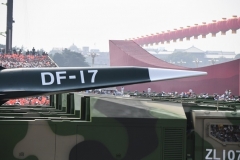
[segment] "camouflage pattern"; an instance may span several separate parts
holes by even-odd
[[[74,94],[75,111],[81,110],[80,117],[72,118],[74,114],[65,114],[64,118],[61,113],[56,112],[53,108],[45,109],[47,111],[54,111],[53,115],[49,114],[44,120],[42,116],[48,113],[34,111],[41,115],[38,117],[29,117],[22,113],[22,116],[10,115],[15,117],[1,118],[0,124],[2,132],[0,132],[1,141],[0,145],[1,150],[0,159],[9,159],[44,160],[49,159],[66,160],[87,159],[85,160],[102,159],[110,160],[113,159],[124,159],[128,160],[139,159],[185,159],[185,152],[186,145],[185,140],[186,118],[183,110],[178,103],[174,106],[166,102],[165,104],[156,103],[149,100],[136,100],[131,98],[113,97],[90,97],[78,94]],[[25,110],[27,114],[31,114],[33,110]],[[171,145],[165,145],[170,141]],[[22,111],[25,109],[17,107]],[[174,144],[171,138],[175,139]],[[57,104],[57,98],[54,103]]]
[[[160,160],[181,160],[190,159],[194,160],[213,159],[222,160],[239,159],[240,139],[237,139],[240,129],[240,112],[236,109],[237,103],[233,107],[219,106],[218,111],[214,110],[214,106],[190,102],[186,104],[168,102],[166,101],[154,101],[150,98],[120,97],[90,94],[68,93],[51,96],[51,102],[52,106],[4,106],[0,107],[0,123],[1,127],[0,138],[0,159],[18,160],[22,159],[27,160],[98,160]],[[226,139],[224,133],[228,132]]]
[[[202,99],[202,100],[198,99],[193,102],[183,102],[182,104],[187,117],[188,130],[187,141],[187,154],[190,155],[196,159],[202,159],[227,160],[236,160],[240,159],[240,113],[238,109],[240,105],[240,102],[234,102],[218,101]]]
[[[200,157],[200,159],[227,159],[225,160],[232,159],[240,159],[240,111],[210,111],[194,110],[192,112],[193,122],[195,134],[195,159]]]

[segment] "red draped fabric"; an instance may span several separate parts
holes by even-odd
[[[212,33],[212,36],[215,37],[216,35],[217,32],[218,34],[219,30],[217,29],[217,25],[216,21],[213,21],[213,22],[207,25],[207,30],[208,28],[209,33]]]
[[[191,36],[192,36],[190,32],[191,28],[191,27],[188,26],[187,28],[183,29],[183,31],[182,31],[185,36],[187,39],[188,40],[189,40]]]
[[[223,20],[217,22],[217,27],[220,32],[221,30],[221,34],[224,35],[227,33],[225,32],[229,30],[229,27],[227,25],[227,21],[224,17]]]
[[[236,33],[236,32],[240,27],[240,16],[239,18],[235,17],[234,17],[230,19],[228,19],[227,24],[228,27],[230,27],[228,28],[232,30],[232,33]]]
[[[164,38],[163,33],[161,33],[157,35],[157,42],[158,42],[161,43],[159,42],[164,43]]]
[[[195,26],[191,27],[190,26],[190,31],[189,29],[191,36],[194,36],[194,39],[198,39],[199,34],[200,35],[198,31],[198,26],[196,23]]]
[[[203,25],[198,25],[197,29],[197,33],[198,31],[199,35],[202,35],[202,38],[206,38],[206,35],[210,33],[207,27],[206,23],[201,24]]]

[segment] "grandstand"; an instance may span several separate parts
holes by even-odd
[[[56,63],[46,54],[40,55],[39,54],[35,55],[15,54],[0,54],[0,66],[7,68],[32,68],[51,67],[58,67]],[[31,97],[19,99],[12,99],[6,102],[5,105],[49,105],[50,103],[50,97],[48,96],[38,96],[34,97]]]

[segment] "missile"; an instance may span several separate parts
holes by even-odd
[[[188,77],[206,75],[207,73],[205,72],[181,70],[158,68],[134,67],[113,67],[99,68],[85,67],[81,68],[77,67],[69,67],[47,68],[24,68],[6,69],[0,66],[0,101],[6,101],[9,99],[20,98],[38,95],[51,94],[85,90],[125,85],[157,81]]]

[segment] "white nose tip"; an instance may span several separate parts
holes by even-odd
[[[151,81],[167,80],[172,79],[181,78],[197,76],[207,75],[207,72],[194,71],[182,70],[169,69],[153,68],[148,68],[149,72],[149,77]]]

